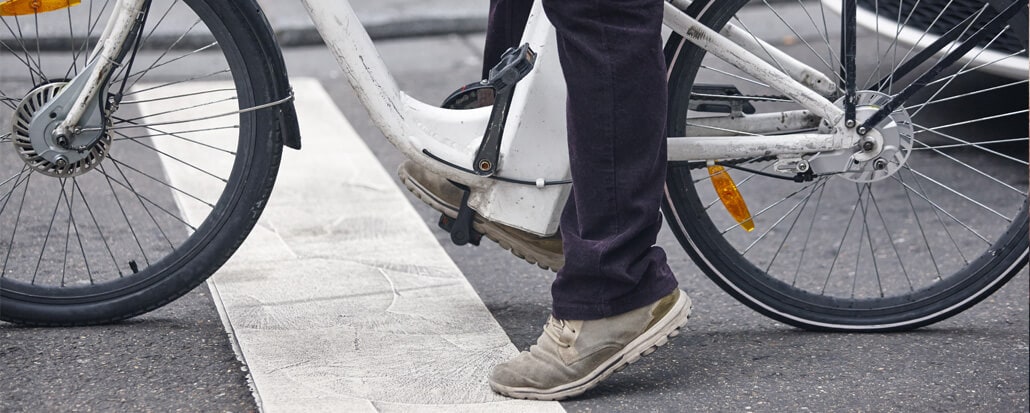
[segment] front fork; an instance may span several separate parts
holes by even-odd
[[[96,119],[96,116],[88,116],[104,104],[98,99],[105,98],[108,81],[114,69],[120,65],[120,60],[124,57],[130,36],[135,30],[149,0],[118,0],[114,10],[101,36],[100,41],[91,53],[90,62],[83,71],[72,80],[62,93],[41,110],[40,113],[56,113],[55,108],[63,108],[60,112],[66,112],[64,119],[52,131],[54,142],[72,142],[76,136],[85,129],[94,129],[103,125],[83,125],[83,119]]]

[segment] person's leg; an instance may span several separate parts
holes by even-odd
[[[661,31],[663,0],[544,0],[545,10],[556,29],[560,59],[568,87],[568,133],[573,189],[560,221],[566,262],[552,285],[553,312],[535,346],[493,369],[489,380],[492,390],[510,397],[555,400],[579,395],[626,365],[666,343],[687,321],[691,306],[690,299],[676,288],[678,284],[667,264],[664,251],[654,246],[661,223],[659,209],[664,186],[666,162],[665,125],[667,98]]]
[[[667,97],[666,72],[661,33],[663,0],[544,0],[545,11],[556,28],[559,54],[568,89],[568,133],[573,189],[561,219],[561,230],[566,261],[552,287],[554,317],[561,319],[588,320],[616,315],[654,302],[676,288],[677,282],[666,262],[665,252],[654,245],[662,222],[659,210],[664,188],[667,161],[665,128]]]
[[[500,58],[507,49],[519,46],[534,0],[490,0],[489,20],[486,35],[482,74],[483,79],[488,78],[489,70],[499,62]]]

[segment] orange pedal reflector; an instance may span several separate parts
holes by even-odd
[[[42,13],[59,10],[80,4],[81,0],[8,0],[0,3],[0,16],[13,16],[37,14]]]
[[[750,213],[745,202],[739,192],[735,183],[731,177],[722,166],[717,165],[707,166],[713,186],[723,204],[734,219],[748,232],[754,231],[755,226]]]

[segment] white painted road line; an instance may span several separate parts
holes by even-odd
[[[259,406],[267,412],[356,411],[465,411],[470,412],[563,411],[558,403],[518,401],[495,395],[489,389],[485,379],[492,366],[517,354],[514,346],[423,222],[317,81],[309,79],[292,79],[305,147],[302,151],[286,150],[275,191],[261,221],[240,250],[209,282],[228,329],[252,375]],[[175,186],[193,189],[207,181],[180,164],[165,162],[165,168]],[[220,88],[217,84],[193,84],[166,88],[166,94],[177,95]],[[160,100],[142,106],[143,114],[164,112]],[[155,140],[162,150],[176,151],[174,140]],[[180,201],[188,220],[197,214],[184,199]],[[202,121],[183,125],[183,129],[204,127]],[[204,107],[210,113],[222,113],[218,108]],[[212,131],[234,134],[236,130]]]

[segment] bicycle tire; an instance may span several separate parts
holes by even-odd
[[[735,222],[717,203],[703,163],[670,163],[663,209],[671,228],[681,245],[705,274],[727,293],[750,308],[775,320],[804,329],[824,331],[877,332],[909,330],[940,321],[959,313],[987,297],[1027,266],[1028,238],[1026,190],[1026,138],[1015,142],[1016,149],[985,143],[997,154],[1018,154],[1014,165],[1005,165],[1006,178],[994,178],[1017,190],[978,191],[977,186],[986,186],[980,181],[972,185],[962,181],[969,175],[976,175],[962,170],[935,175],[930,169],[934,164],[949,163],[955,168],[960,155],[966,162],[974,148],[940,145],[939,153],[929,150],[913,151],[908,161],[909,169],[898,169],[901,177],[869,183],[865,198],[857,183],[853,203],[834,199],[837,207],[855,205],[831,217],[829,209],[823,211],[831,218],[822,217],[814,195],[825,204],[823,193],[831,183],[852,183],[837,176],[828,176],[820,188],[813,186],[805,201],[787,202],[774,196],[768,201],[761,201],[753,220],[765,235],[750,234],[732,226]],[[777,93],[771,89],[758,90],[751,79],[720,65],[715,57],[706,60],[704,51],[674,34],[666,46],[669,70],[670,101],[668,130],[670,136],[688,136],[691,120],[700,114],[690,108],[691,90],[699,77],[704,76],[719,83],[735,84],[744,95]],[[917,192],[932,200],[934,195],[947,191],[939,188],[928,191],[930,175],[946,181],[941,184],[966,190],[972,199],[986,199],[1004,191],[1004,200],[997,202],[999,213],[1012,220],[990,221],[989,231],[981,229],[991,243],[976,242],[975,248],[962,249],[973,234],[955,234],[963,230],[943,215],[956,214],[958,223],[987,221],[977,217],[991,214],[974,206],[964,205],[961,211],[949,204],[946,208],[937,203],[913,201]],[[747,0],[693,3],[688,12],[708,27],[718,30],[731,20],[740,27],[747,26],[742,17],[733,17],[746,12]],[[759,198],[761,194],[800,192],[804,184],[778,180],[748,172],[734,171],[730,174],[740,183],[739,190],[744,198]],[[813,55],[827,45],[810,46],[807,41],[814,39],[831,39],[836,36],[813,35],[808,38],[789,38],[798,32],[792,30],[781,37],[765,32],[765,38],[781,40],[780,45],[805,43]],[[911,278],[916,278],[917,263],[937,267],[938,275],[913,285]],[[846,241],[854,238],[849,232],[858,209],[864,218],[857,236],[857,245],[844,252]],[[1013,163],[999,156],[991,156],[975,164],[981,168],[969,167],[973,173],[994,164]],[[765,159],[729,160],[728,164],[751,162],[750,169],[758,170],[771,167],[772,161]],[[834,270],[846,255],[851,279],[836,280]],[[762,250],[753,249],[774,231],[783,240]],[[900,286],[896,291],[884,291],[888,278],[883,273],[887,264],[893,268],[891,285]],[[777,215],[764,220],[769,211],[782,211],[787,207],[773,204],[777,202],[796,205],[773,222]],[[953,242],[961,259],[943,255],[943,244]],[[813,231],[813,227],[832,228],[844,236],[829,238],[822,237],[824,232]],[[1026,118],[1025,106],[1017,106],[1015,123],[1021,123],[1025,133]],[[1025,101],[1027,82],[1023,79],[1012,94]],[[756,100],[751,104],[782,109],[785,103]],[[818,29],[818,14],[810,10],[793,10],[802,16],[817,16],[810,23]],[[871,286],[858,287],[859,278],[872,284],[870,273],[874,272],[879,291]],[[929,237],[922,227],[931,221],[941,224]],[[836,69],[831,52],[826,52],[830,58],[826,73],[833,77]],[[799,257],[788,265],[777,263],[777,258],[788,255]],[[799,221],[808,226],[808,232],[795,235],[794,230]],[[762,3],[759,7],[786,7],[784,3]],[[916,142],[935,131],[932,127],[922,135],[916,132]],[[846,197],[848,191],[834,192],[833,198]],[[840,287],[840,291],[827,293],[827,286]],[[895,240],[901,237],[912,238],[908,244]],[[821,242],[809,242],[814,232]],[[908,279],[908,288],[904,288],[901,278]],[[856,289],[869,293],[856,296]],[[775,16],[787,15],[781,8]],[[873,217],[873,212],[877,213],[883,224]],[[915,117],[913,122],[917,123],[926,118]],[[776,20],[766,12],[766,20]],[[950,271],[939,271],[945,264]],[[822,272],[829,266],[824,281]],[[896,253],[895,263],[888,259]],[[895,201],[890,205],[884,206],[885,201]],[[968,214],[966,208],[977,210]],[[926,251],[916,251],[924,245]],[[966,258],[966,252],[976,258]],[[761,28],[768,31],[771,24]],[[790,215],[803,203],[794,215]],[[914,184],[921,181],[925,186]],[[808,277],[814,282],[806,283]]]
[[[212,120],[200,120],[225,108],[235,112],[263,104],[273,95],[260,48],[249,24],[232,1],[188,0],[173,3],[155,2],[140,40],[156,44],[152,50],[143,45],[131,73],[112,77],[111,94],[123,84],[129,87],[121,107],[162,103],[175,109],[132,119],[133,109],[115,111],[109,151],[96,167],[73,177],[57,179],[23,168],[14,181],[0,184],[0,203],[7,206],[0,213],[0,251],[7,249],[0,280],[0,320],[21,324],[45,326],[75,326],[110,323],[152,311],[179,298],[206,280],[237,250],[256,223],[272,191],[281,158],[282,136],[272,109],[244,112]],[[23,87],[33,89],[60,76],[64,63],[48,79],[46,69],[55,67],[27,50],[19,57],[36,84]],[[88,27],[100,27],[104,8],[84,1],[77,10],[52,16],[72,24],[72,16],[82,17],[89,6]],[[169,169],[188,170],[222,182],[201,191],[192,180],[170,178]],[[43,224],[49,217],[50,225],[30,225],[36,217],[23,206],[39,197],[55,204],[43,214]],[[77,67],[80,51],[91,43],[84,39],[85,46],[74,43],[59,54]],[[182,126],[162,124],[170,116],[187,116]],[[170,36],[150,29],[182,23]],[[0,157],[11,156],[7,142],[0,142]],[[169,96],[171,86],[195,88]],[[21,203],[16,216],[12,205]],[[138,82],[151,86],[132,88]]]

